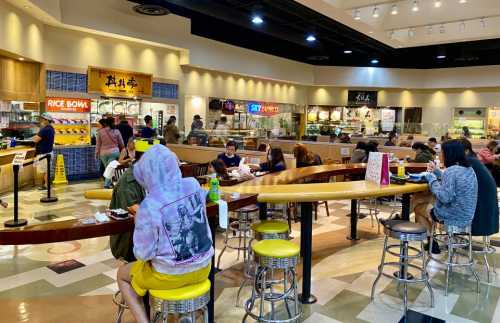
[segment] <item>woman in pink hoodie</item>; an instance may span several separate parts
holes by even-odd
[[[134,254],[138,261],[120,267],[117,275],[119,288],[135,319],[140,323],[149,323],[141,298],[149,289],[174,289],[201,282],[207,279],[211,268],[211,261],[214,251],[212,245],[212,238],[206,214],[206,193],[194,178],[182,178],[176,157],[169,149],[162,145],[155,145],[143,155],[134,168],[134,176],[137,181],[147,192],[145,200],[141,203],[135,218],[135,226],[133,239],[134,245]]]

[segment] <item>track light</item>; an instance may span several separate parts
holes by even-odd
[[[486,22],[485,18],[481,18],[480,23],[482,28],[486,28]]]
[[[375,6],[373,10],[372,17],[374,18],[378,18],[379,16],[379,10],[377,6]]]
[[[442,1],[440,0],[435,0],[434,3],[434,7],[436,8],[440,8],[442,5]]]
[[[417,12],[419,11],[419,7],[418,2],[417,0],[414,0],[413,4],[412,9],[413,12]]]
[[[439,32],[442,34],[446,33],[445,32],[445,28],[444,24],[441,24],[440,29],[439,27]]]
[[[433,27],[432,26],[428,26],[427,29],[427,34],[430,35],[433,33]]]
[[[466,27],[465,23],[463,20],[459,25],[459,30],[460,32],[464,32]]]
[[[316,37],[313,35],[311,34],[307,36],[306,39],[308,42],[312,42],[316,41]]]
[[[252,19],[252,23],[258,25],[262,24],[263,23],[263,19],[259,16],[254,16]]]
[[[371,62],[371,64],[378,64],[379,62],[379,60],[377,59],[372,59]]]
[[[360,15],[360,11],[359,9],[355,9],[354,14],[354,18],[355,20],[359,20],[361,19]]]
[[[396,4],[393,4],[391,10],[391,15],[397,15],[398,13],[398,8]]]

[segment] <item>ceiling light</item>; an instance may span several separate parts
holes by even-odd
[[[374,18],[378,18],[379,16],[379,10],[377,6],[375,6],[373,10],[372,17]]]
[[[486,22],[485,18],[481,18],[480,23],[482,28],[486,28]]]
[[[436,8],[440,8],[442,5],[442,1],[440,0],[435,0],[434,3],[434,7]]]
[[[459,25],[459,30],[460,32],[464,32],[466,27],[465,23],[463,20]]]
[[[352,52],[352,50],[344,50],[344,54],[351,54]]]
[[[369,34],[373,34],[374,32],[371,30],[370,29]]]
[[[439,55],[435,58],[440,59],[444,59],[447,57],[444,55]]]
[[[440,29],[439,27],[439,32],[442,34],[446,33],[445,32],[445,28],[444,24],[441,24]]]
[[[461,4],[463,4],[467,3],[467,0],[459,0],[460,5]]]
[[[354,12],[354,18],[355,20],[359,20],[361,19],[360,14],[360,10],[358,9],[357,8]]]
[[[418,1],[416,0],[413,2],[412,11],[414,12],[418,12],[419,10],[419,8]]]
[[[315,36],[311,34],[312,35],[308,35],[306,38],[306,39],[308,42],[312,42],[316,41],[316,37]]]
[[[21,61],[24,61],[26,59],[22,57],[17,58]]]
[[[432,26],[428,26],[427,29],[427,34],[429,35],[433,33],[433,27]]]
[[[252,19],[252,23],[257,24],[255,25],[259,25],[263,23],[263,19],[259,16],[254,16]]]
[[[371,62],[371,64],[378,64],[379,62],[380,61],[376,59],[372,59]]]
[[[398,13],[398,8],[396,4],[393,4],[391,10],[391,15],[397,15]]]

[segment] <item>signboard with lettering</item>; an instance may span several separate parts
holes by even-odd
[[[257,115],[270,116],[275,115],[279,113],[279,106],[275,104],[262,103],[254,102],[250,102],[252,103],[248,103],[247,108],[248,113]]]
[[[89,67],[88,72],[88,93],[100,93],[108,96],[131,97],[152,97],[152,74],[147,74],[139,73],[93,67]]]
[[[91,99],[68,98],[64,98],[46,97],[46,110],[49,112],[65,112],[90,113],[91,107]]]
[[[12,162],[13,165],[17,165],[21,167],[23,167],[24,162],[26,157],[27,151],[22,152],[16,153]]]
[[[377,96],[378,92],[376,91],[367,91],[349,90],[348,93],[348,101],[347,105],[354,106],[361,106],[376,107],[377,105]]]

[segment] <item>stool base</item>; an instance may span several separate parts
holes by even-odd
[[[311,293],[308,298],[304,299],[303,294],[299,294],[298,297],[302,304],[313,304],[317,302],[317,298],[313,295]]]

